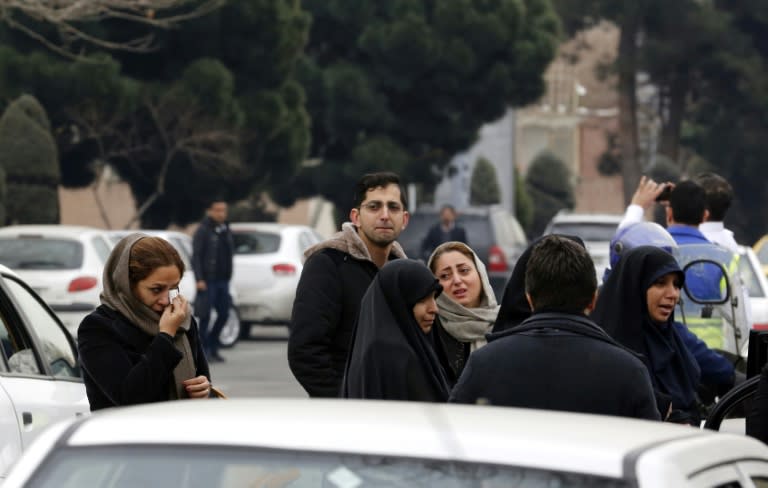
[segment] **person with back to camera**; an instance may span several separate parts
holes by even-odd
[[[419,261],[403,259],[389,262],[378,273],[367,290],[362,300],[342,384],[342,398],[437,402],[444,402],[448,399],[449,387],[443,372],[443,368],[434,349],[434,325],[438,310],[435,298],[440,295],[442,288],[430,270]]]
[[[441,244],[446,242],[457,241],[468,245],[468,241],[465,229],[456,223],[457,212],[453,206],[445,204],[441,207],[440,214],[440,220],[431,227],[422,242],[421,247],[421,257],[426,261],[434,250]]]
[[[525,285],[527,299],[534,313],[517,326],[488,336],[488,344],[471,355],[449,401],[460,403],[488,403],[495,405],[556,410],[660,420],[649,375],[641,360],[611,338],[586,315],[595,303],[597,283],[594,265],[585,248],[572,240],[554,234],[542,238],[534,247],[527,264]]]
[[[452,386],[461,373],[470,353],[486,344],[485,335],[490,332],[496,319],[499,308],[484,265],[471,248],[462,242],[451,241],[439,245],[430,256],[427,264],[443,288],[443,293],[437,297],[438,313],[439,319],[436,324],[436,338],[443,353],[449,370],[446,372]]]
[[[203,351],[197,327],[186,300],[181,294],[171,298],[172,291],[178,291],[178,285],[185,270],[183,261],[171,244],[161,238],[135,233],[122,239],[113,249],[105,265],[100,306],[83,319],[79,327],[77,339],[85,386],[92,411],[110,407],[188,398],[196,399],[209,397],[211,389],[209,368]]]
[[[542,238],[542,236],[531,243],[520,256],[517,261],[505,288],[500,307],[498,311],[497,318],[492,330],[493,334],[515,327],[521,323],[532,315],[531,307],[526,297],[525,284],[525,277],[530,256],[535,246]],[[561,237],[569,239],[581,246],[585,248],[583,240],[577,236],[558,234],[554,234]]]

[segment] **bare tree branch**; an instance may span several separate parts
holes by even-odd
[[[224,5],[227,0],[0,0],[0,21],[40,42],[45,46],[57,53],[70,58],[83,58],[82,54],[69,49],[67,40],[80,40],[92,45],[112,50],[121,50],[135,52],[147,52],[153,49],[153,37],[148,35],[120,42],[115,42],[88,34],[76,25],[91,22],[98,22],[110,19],[118,19],[161,28],[171,28],[184,21],[205,15]],[[48,38],[24,23],[24,18],[53,25],[66,40]]]

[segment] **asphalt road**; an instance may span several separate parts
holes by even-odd
[[[289,369],[287,361],[287,342],[288,332],[286,326],[253,326],[251,332],[251,339],[238,341],[233,348],[220,350],[227,362],[211,364],[212,384],[220,388],[229,398],[246,397],[307,397],[306,393],[296,381]]]

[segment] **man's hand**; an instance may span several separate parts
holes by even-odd
[[[200,280],[196,282],[197,291],[198,290],[203,291],[207,289],[207,286],[205,281],[204,280]]]
[[[667,185],[672,184],[668,182],[662,183],[658,183],[651,179],[645,176],[642,176],[630,203],[637,205],[646,210],[656,203],[656,198],[663,192]]]

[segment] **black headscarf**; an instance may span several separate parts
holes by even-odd
[[[349,398],[446,402],[450,391],[433,345],[434,341],[434,329],[428,334],[424,334],[413,315],[413,308],[416,303],[431,294],[440,294],[442,287],[429,269],[423,264],[414,260],[398,259],[389,262],[380,270],[363,297],[346,367],[342,388],[342,396]]]
[[[498,315],[494,326],[492,330],[494,334],[516,326],[533,314],[525,295],[525,276],[527,269],[527,265],[534,247],[545,236],[542,236],[531,243],[518,259],[505,289]],[[568,235],[558,235],[561,237],[567,238],[585,247],[582,239],[576,236]]]
[[[625,254],[610,274],[599,295],[596,306],[590,317],[615,339],[628,348],[643,355],[643,360],[648,368],[655,390],[672,397],[672,409],[689,411],[696,415],[696,391],[700,376],[698,364],[674,329],[672,314],[664,324],[653,321],[649,314],[647,306],[647,290],[661,277],[670,273],[677,273],[681,286],[685,277],[674,257],[662,249],[650,246],[639,246]]]

